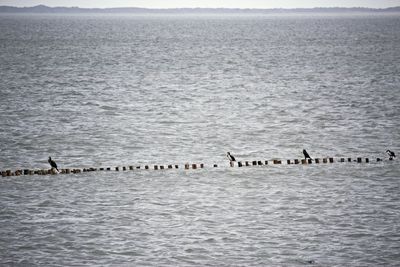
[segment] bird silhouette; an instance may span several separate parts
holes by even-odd
[[[236,161],[235,157],[230,154],[230,152],[227,152],[227,157],[229,160],[229,161],[233,162],[231,161]]]
[[[303,154],[306,160],[307,158],[311,159],[310,155],[308,153],[304,148],[303,150]]]
[[[57,167],[57,163],[56,165],[55,161],[52,160],[50,156],[48,159],[48,161],[52,168],[54,168],[58,171],[59,171]]]
[[[396,157],[395,153],[393,151],[389,150],[388,150],[385,152],[389,155],[389,159],[391,160],[395,157]]]

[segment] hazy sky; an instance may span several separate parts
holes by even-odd
[[[32,6],[42,4],[49,6],[63,6],[94,7],[98,7],[102,8],[107,7],[137,7],[160,8],[189,7],[216,7],[239,8],[298,8],[321,7],[362,7],[383,8],[387,7],[400,6],[400,0],[282,0],[278,1],[258,0],[174,0],[115,0],[111,1],[101,0],[0,0],[0,5],[6,5],[22,7],[25,6]]]

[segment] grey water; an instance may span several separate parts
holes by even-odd
[[[314,157],[385,157],[385,150],[390,149],[400,154],[400,15],[394,15],[136,15],[0,15],[0,169],[49,168],[47,159],[50,155],[61,168],[78,167],[108,167],[144,164],[165,164],[204,163],[207,168],[199,170],[101,172],[70,175],[9,177],[0,179],[0,266],[350,266],[398,266],[400,262],[400,168],[397,160],[366,164],[294,165],[230,168],[225,156],[228,150],[239,160],[301,158],[303,147]],[[220,168],[210,168],[215,162]]]

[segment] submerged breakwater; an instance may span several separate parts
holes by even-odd
[[[148,165],[135,165],[111,167],[102,167],[94,168],[96,167],[84,168],[63,168],[58,171],[53,168],[51,169],[42,169],[38,170],[28,169],[23,169],[12,171],[10,170],[0,171],[2,177],[28,175],[45,175],[68,174],[75,174],[83,172],[110,171],[122,171],[145,170],[156,170],[179,169],[179,168],[187,170],[192,169],[201,169],[209,167],[216,168],[221,167],[226,168],[225,164],[222,166],[215,163],[209,166],[208,166],[203,163],[187,163],[183,164],[168,164],[160,165],[156,164]],[[370,158],[364,158],[360,157],[354,158],[349,157],[347,158],[335,158],[330,157],[326,158],[304,159],[290,159],[284,160],[280,159],[268,160],[259,160],[230,162],[230,167],[243,167],[256,166],[279,165],[283,164],[290,165],[295,165],[300,164],[304,165],[313,164],[339,163],[343,163],[347,162],[350,163],[354,162],[359,163],[371,163]],[[376,158],[376,162],[382,162],[383,158]]]

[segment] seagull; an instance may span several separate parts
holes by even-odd
[[[55,168],[59,173],[59,171],[57,167],[57,163],[56,165],[55,161],[52,160],[50,156],[48,160],[48,161],[52,168]]]
[[[309,158],[310,160],[311,158],[305,149],[303,149],[303,153],[305,157],[305,159]]]
[[[389,155],[389,159],[391,160],[395,157],[396,157],[395,153],[393,151],[389,150],[388,150],[385,152]]]
[[[227,152],[227,158],[228,158],[230,162],[235,161],[236,161],[234,156],[231,155],[230,152]]]

